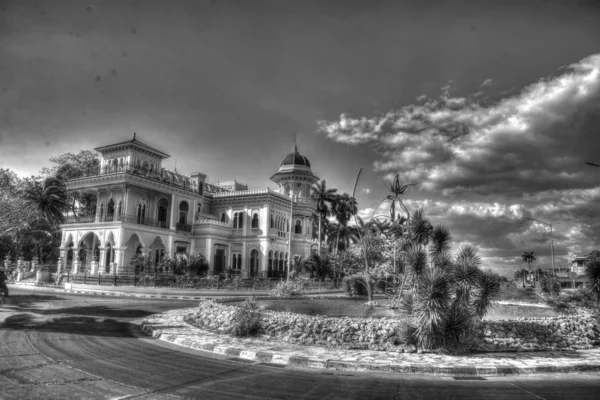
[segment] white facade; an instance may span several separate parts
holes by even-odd
[[[312,217],[316,204],[310,198],[310,186],[319,180],[312,172],[309,161],[296,150],[287,156],[271,179],[279,186],[277,190],[268,189],[232,190],[238,186],[225,187],[205,184],[206,175],[198,172],[187,176],[163,169],[161,163],[168,155],[137,140],[135,136],[132,140],[97,148],[101,155],[101,170],[99,175],[71,180],[67,184],[67,190],[94,194],[97,199],[96,213],[69,217],[62,226],[61,263],[74,271],[105,274],[133,273],[128,264],[137,253],[148,257],[147,269],[152,272],[161,259],[179,252],[194,253],[201,252],[209,262],[209,274],[219,274],[229,269],[244,277],[278,277],[285,273],[290,255],[309,255],[312,243]]]

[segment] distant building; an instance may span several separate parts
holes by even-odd
[[[163,168],[161,164],[169,155],[136,139],[134,134],[133,139],[96,148],[101,155],[101,168],[98,175],[74,179],[67,182],[67,190],[96,195],[97,210],[90,215],[69,216],[61,227],[60,263],[73,271],[106,274],[133,273],[130,262],[136,254],[147,256],[147,269],[153,271],[163,258],[179,252],[192,253],[201,252],[209,263],[209,273],[218,274],[229,270],[244,277],[277,277],[285,275],[288,261],[295,253],[306,257],[310,252],[312,241],[312,216],[317,204],[310,198],[311,186],[320,179],[313,174],[310,163],[297,149],[285,156],[277,171],[271,178],[278,188],[251,189],[235,180],[214,185],[206,182],[207,175],[199,172],[186,175]],[[291,239],[291,255],[289,249],[289,239]]]

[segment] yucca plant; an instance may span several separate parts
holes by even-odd
[[[436,338],[440,337],[444,330],[451,299],[451,281],[448,272],[437,268],[427,269],[419,278],[418,283],[417,293],[413,316],[413,322],[416,327],[416,331],[418,343],[421,348],[433,348],[437,343]]]
[[[587,265],[585,268],[585,274],[587,278],[586,289],[596,303],[596,308],[600,307],[600,258],[593,258]]]

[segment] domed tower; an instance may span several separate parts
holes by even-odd
[[[311,192],[311,186],[319,180],[317,176],[313,174],[309,160],[298,151],[297,146],[295,146],[293,151],[286,156],[281,163],[278,172],[271,177],[271,180],[278,185],[278,192],[287,196],[302,199],[306,199],[310,198]]]

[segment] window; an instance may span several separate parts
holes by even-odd
[[[233,216],[233,228],[236,229],[238,228],[238,213],[234,213]]]
[[[159,201],[158,206],[158,213],[157,217],[158,221],[164,223],[160,225],[166,224],[167,220],[168,210],[168,201],[164,198]],[[164,227],[166,226],[161,226]]]
[[[114,200],[111,198],[108,204],[107,209],[107,216],[111,217],[114,215],[115,207]]]
[[[244,212],[240,212],[239,215],[239,217],[238,228],[241,229],[243,228]]]
[[[270,216],[270,228],[274,228],[275,227],[274,224],[274,218],[272,214]]]
[[[258,213],[254,213],[252,219],[252,228],[259,228],[259,220]]]
[[[227,223],[225,222],[227,222],[227,215],[226,213],[222,213],[221,218],[221,222]]]
[[[294,232],[297,234],[302,234],[302,221],[300,220],[296,220],[295,228]]]
[[[120,200],[118,204],[117,211],[117,215],[120,216],[122,215],[122,201]]]
[[[199,203],[197,205],[197,213],[201,213],[202,211],[202,205],[203,204]]]
[[[189,209],[189,206],[187,202],[183,201],[182,201],[179,206],[179,212],[180,210],[179,217],[179,223],[182,224],[186,224],[187,222],[187,217]]]

